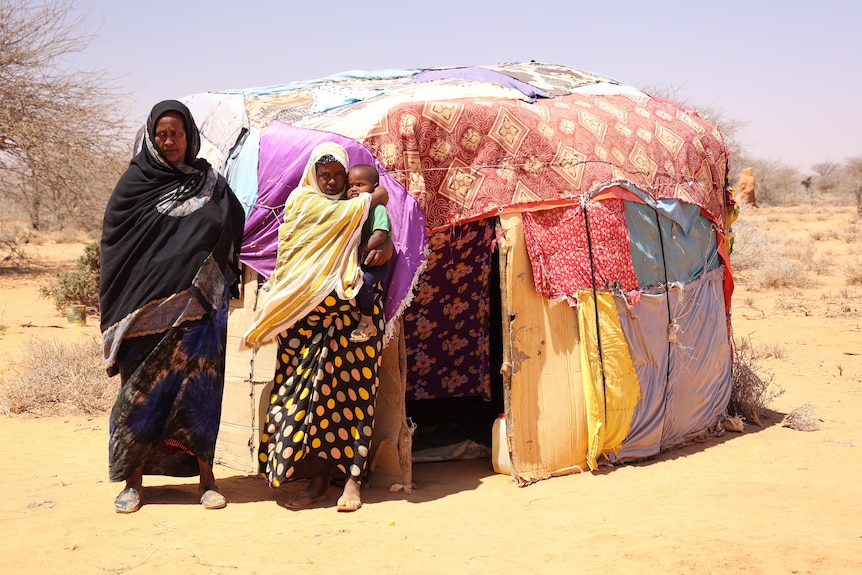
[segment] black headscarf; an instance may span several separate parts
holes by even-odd
[[[197,158],[200,148],[200,133],[188,108],[180,102],[169,99],[154,106],[148,118],[141,148],[117,183],[106,208],[103,224],[101,246],[101,280],[100,291],[101,327],[103,332],[145,305],[189,289],[198,271],[210,255],[222,270],[237,266],[244,224],[244,210],[225,180],[202,158]],[[179,112],[184,119],[187,143],[184,164],[173,164],[167,160],[154,143],[155,127],[160,117],[169,111]]]

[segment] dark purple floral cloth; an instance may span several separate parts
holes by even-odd
[[[410,400],[447,397],[480,396],[490,399],[489,344],[489,322],[490,304],[489,279],[492,257],[491,245],[494,238],[494,219],[486,219],[458,226],[433,234],[429,239],[429,254],[427,267],[420,277],[414,300],[404,313],[404,323],[408,369],[406,398]]]

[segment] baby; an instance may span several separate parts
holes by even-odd
[[[384,278],[387,268],[386,264],[375,266],[366,265],[365,261],[369,251],[377,248],[386,241],[391,229],[390,220],[385,205],[376,205],[371,210],[362,230],[359,248],[361,268],[363,272],[363,285],[356,297],[361,317],[357,328],[351,333],[350,340],[354,342],[364,342],[378,333],[372,318],[374,303],[374,286]],[[358,164],[349,168],[347,198],[357,197],[361,193],[371,193],[379,185],[379,174],[374,166],[366,164]]]

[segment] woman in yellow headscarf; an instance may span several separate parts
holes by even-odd
[[[340,202],[346,189],[348,158],[343,148],[331,142],[313,149],[299,186],[291,192],[285,205],[284,222],[279,229],[279,244],[275,269],[269,281],[269,290],[258,316],[243,338],[244,345],[254,348],[275,337],[278,344],[278,358],[270,405],[263,425],[260,452],[261,472],[274,488],[289,480],[311,478],[309,485],[287,503],[290,508],[304,508],[326,496],[331,475],[340,473],[345,479],[344,490],[337,503],[339,511],[353,511],[361,507],[360,490],[370,448],[383,332],[382,293],[378,293],[373,319],[379,334],[366,342],[352,343],[349,336],[360,318],[352,301],[363,281],[357,254],[361,228],[372,204],[385,204],[389,196],[385,189]],[[387,261],[393,252],[391,243],[370,255],[376,266]]]

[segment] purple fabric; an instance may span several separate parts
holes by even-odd
[[[381,173],[380,184],[389,191],[389,201],[387,206],[392,226],[391,235],[396,252],[389,264],[389,272],[384,286],[386,294],[384,308],[387,321],[396,316],[403,301],[409,294],[416,273],[422,264],[427,238],[425,231],[425,218],[415,199],[393,178],[387,174],[382,166],[366,148],[354,140],[332,133],[294,127],[279,121],[274,121],[261,132],[258,173],[258,198],[248,215],[240,261],[267,278],[272,274],[276,260],[278,227],[283,216],[284,204],[290,192],[298,185],[310,153],[318,144],[329,141],[339,144],[347,151],[350,164],[365,163],[375,165]]]
[[[467,68],[459,68],[432,70],[428,70],[418,73],[412,81],[419,82],[434,81],[444,79],[462,79],[470,81],[481,81],[500,84],[507,88],[519,90],[532,101],[539,97],[550,98],[554,95],[526,83],[501,73],[483,68],[471,67]]]

